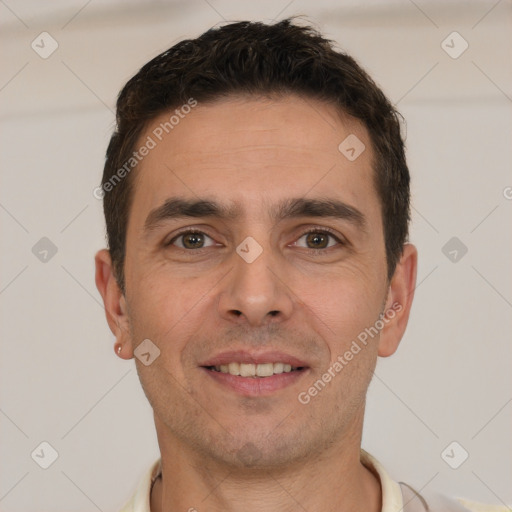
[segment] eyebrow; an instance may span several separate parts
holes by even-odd
[[[152,210],[148,215],[144,224],[144,232],[150,232],[166,221],[184,218],[217,218],[221,220],[235,220],[241,216],[242,209],[240,204],[228,205],[222,204],[210,199],[190,199],[179,197],[171,197],[160,206]],[[331,218],[348,221],[363,231],[366,231],[367,225],[366,217],[361,211],[339,200],[328,198],[307,199],[303,198],[291,198],[285,200],[269,209],[270,218],[275,222],[286,219],[302,217],[325,218]]]

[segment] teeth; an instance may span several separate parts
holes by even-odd
[[[274,363],[273,368],[273,372],[274,374],[278,374],[283,373],[284,369],[284,364],[282,363]]]
[[[271,376],[275,374],[288,373],[297,370],[297,367],[293,367],[289,364],[279,362],[277,363],[266,363],[258,364],[246,363],[230,362],[232,363],[211,367],[216,371],[237,376],[248,377],[264,377]]]
[[[266,363],[264,364],[258,364],[256,368],[256,375],[259,377],[264,377],[273,375],[273,364],[271,363]]]
[[[228,368],[228,373],[230,373],[232,375],[239,375],[240,366],[239,363],[235,362],[231,362],[233,363],[229,363]]]
[[[240,366],[240,376],[245,377],[254,377],[256,374],[256,365],[254,364],[249,364],[241,363]]]

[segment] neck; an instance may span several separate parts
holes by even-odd
[[[378,476],[363,465],[360,460],[360,438],[351,440],[356,442],[346,443],[310,460],[284,468],[267,468],[263,471],[233,469],[208,459],[181,445],[174,439],[158,437],[162,456],[162,476],[155,481],[151,498],[151,512],[172,512],[180,510],[201,510],[230,512],[234,511],[255,512],[279,510],[284,512],[300,510],[335,510],[339,512],[380,512],[382,505],[382,492]]]

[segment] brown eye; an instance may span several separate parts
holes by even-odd
[[[199,249],[213,245],[215,243],[210,243],[209,245],[205,245],[206,240],[208,239],[213,242],[213,240],[209,236],[202,232],[196,231],[189,231],[180,234],[171,240],[168,245],[176,245],[183,249]]]
[[[299,240],[305,239],[305,244],[305,248],[310,249],[326,249],[331,247],[337,244],[340,245],[341,241],[335,236],[331,233],[327,231],[321,230],[314,230],[304,234],[300,237],[295,245],[299,246],[304,247],[304,245],[299,244]],[[332,242],[329,242],[331,238]]]
[[[311,245],[313,249],[314,248],[323,248],[327,247],[328,241],[328,236],[322,233],[309,233],[306,237],[306,243]]]

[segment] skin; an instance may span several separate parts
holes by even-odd
[[[122,295],[115,278],[107,249],[96,254],[96,283],[104,301],[108,323],[122,349],[120,356],[130,360],[141,340],[150,339],[162,353],[149,367],[135,359],[141,383],[152,408],[162,459],[162,479],[156,482],[151,499],[151,510],[247,511],[285,510],[381,511],[382,499],[379,478],[359,462],[366,393],[378,358],[394,354],[406,328],[416,280],[417,253],[413,245],[406,244],[392,280],[388,281],[380,202],[373,183],[373,152],[368,132],[359,121],[338,114],[331,105],[292,95],[280,98],[234,97],[195,107],[142,161],[135,173],[135,191],[128,222],[125,265],[126,295]],[[252,350],[275,349],[301,357],[310,367],[295,383],[268,396],[245,397],[217,383],[198,365],[221,351],[242,348]],[[237,219],[187,218],[165,220],[149,233],[143,232],[147,214],[172,196],[212,199],[241,207]],[[337,198],[360,211],[367,221],[365,230],[346,219],[306,217],[272,220],[268,208],[286,198]],[[402,307],[379,333],[306,406],[298,401],[298,394],[312,386],[363,330],[372,325],[395,302]],[[203,251],[183,247],[183,237],[166,246],[182,228],[194,227],[205,233]],[[353,163],[338,151],[338,144],[354,133],[367,148]],[[264,250],[250,265],[236,253],[237,246],[250,235]],[[343,244],[329,237],[326,248],[316,248],[304,234],[310,228],[330,228]],[[157,117],[141,138],[142,142],[168,116]]]

